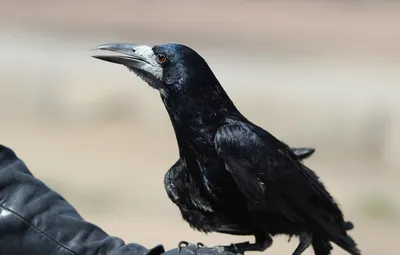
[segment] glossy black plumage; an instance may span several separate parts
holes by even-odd
[[[352,228],[352,224],[344,220],[341,210],[313,171],[304,165],[300,159],[310,156],[313,150],[300,156],[295,154],[302,150],[293,150],[266,131],[245,118],[234,105],[203,58],[190,48],[182,45],[169,44],[152,47],[155,56],[161,54],[169,60],[161,64],[163,77],[158,79],[149,71],[138,70],[134,65],[128,67],[160,92],[161,97],[170,117],[176,135],[180,157],[165,176],[165,186],[169,197],[179,208],[184,219],[195,229],[206,232],[217,232],[238,235],[255,235],[256,244],[243,244],[239,247],[244,250],[263,250],[272,244],[271,236],[282,234],[299,237],[301,243],[293,254],[299,255],[311,244],[318,255],[330,254],[332,248],[330,241],[335,243],[353,255],[360,254],[353,239],[345,232]],[[160,73],[157,65],[154,72]]]

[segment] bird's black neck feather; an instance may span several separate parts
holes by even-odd
[[[218,171],[220,162],[215,160],[208,161],[208,159],[215,158],[216,154],[214,142],[215,135],[219,127],[233,120],[243,118],[217,80],[211,72],[201,72],[204,74],[210,73],[212,77],[207,77],[203,76],[189,83],[182,86],[170,87],[161,91],[161,96],[170,117],[175,133],[179,149],[180,158],[184,161],[192,177],[198,185],[201,194],[208,199],[214,200],[215,191],[210,191],[211,183],[205,179],[213,180],[219,183],[229,182],[230,178],[228,171]],[[205,182],[209,184],[200,185]]]
[[[195,82],[181,86],[177,90],[176,87],[165,89],[161,92],[162,99],[170,117],[178,142],[180,152],[189,146],[192,147],[198,144],[207,146],[207,144],[213,141],[216,130],[222,125],[225,124],[227,119],[233,119],[240,118],[241,115],[232,102],[215,77],[206,83]]]

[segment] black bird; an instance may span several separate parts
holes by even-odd
[[[174,44],[158,45],[153,47],[128,44],[105,44],[96,49],[120,53],[113,56],[93,56],[99,59],[123,65],[132,71],[159,92],[170,117],[177,139],[180,157],[165,176],[165,187],[169,197],[179,208],[184,219],[195,229],[205,232],[216,232],[237,235],[255,235],[255,243],[242,243],[224,247],[240,253],[253,250],[262,251],[272,245],[272,236],[280,234],[299,237],[300,242],[293,254],[299,255],[311,244],[316,254],[321,255],[330,254],[332,241],[351,254],[356,255],[360,254],[356,244],[346,232],[353,227],[351,222],[346,222],[337,204],[314,172],[303,164],[300,158],[285,144],[263,129],[246,119],[234,105],[203,58],[188,46]]]

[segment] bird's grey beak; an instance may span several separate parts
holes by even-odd
[[[109,62],[124,65],[129,67],[133,67],[140,68],[144,64],[149,62],[140,55],[135,53],[139,46],[134,44],[128,44],[115,43],[111,44],[106,44],[98,46],[95,50],[101,50],[115,52],[122,55],[97,55],[92,57]]]
[[[144,45],[124,44],[117,43],[113,44],[105,44],[97,47],[96,50],[100,50],[104,51],[115,52],[119,55],[97,55],[92,57],[109,62],[123,65],[140,77],[152,87],[157,89],[161,87],[161,82],[163,79],[163,70],[162,66],[158,64],[155,54],[151,46]]]

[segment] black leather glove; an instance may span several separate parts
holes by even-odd
[[[126,244],[119,238],[110,236],[97,226],[84,220],[72,206],[61,196],[47,187],[44,183],[34,177],[25,165],[15,154],[11,149],[0,145],[0,255],[37,255],[41,254],[50,255],[156,255],[164,253],[163,245],[158,245],[149,250],[142,246],[134,243]],[[179,249],[173,249],[163,254],[168,255],[189,255],[199,254],[222,255],[228,253],[208,248],[190,245]]]

